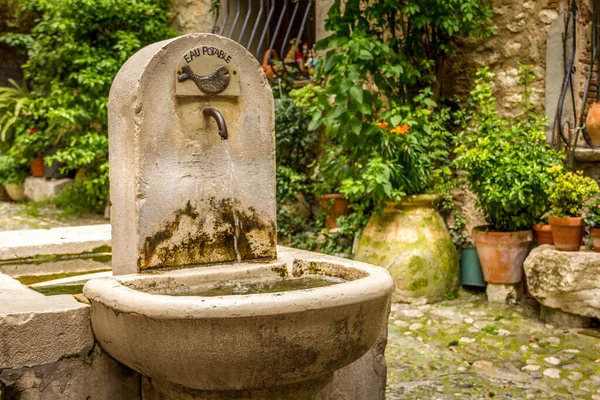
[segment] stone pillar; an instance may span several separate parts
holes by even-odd
[[[109,100],[109,135],[113,254],[112,264],[114,275],[140,272],[147,269],[246,260],[267,260],[276,258],[275,156],[273,98],[270,87],[256,59],[243,47],[231,40],[208,34],[192,34],[149,45],[126,62],[113,82]],[[216,122],[220,114],[224,122],[219,126]]]

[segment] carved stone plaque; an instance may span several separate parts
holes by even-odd
[[[204,45],[191,48],[183,55],[178,65],[175,78],[177,79],[176,90],[176,96],[239,96],[240,92],[239,75],[238,67],[235,58],[225,50],[209,45]]]

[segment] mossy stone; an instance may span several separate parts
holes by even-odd
[[[460,280],[460,273],[457,253],[445,224],[435,205],[440,197],[432,195],[418,195],[404,197],[401,202],[387,203],[383,212],[372,216],[360,239],[355,259],[387,268],[397,284],[394,293],[394,300],[402,302],[411,302],[424,297],[430,302],[443,300],[458,289]]]

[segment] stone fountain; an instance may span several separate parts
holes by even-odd
[[[322,389],[338,370],[359,359],[372,348],[386,322],[393,282],[386,270],[363,263],[291,249],[276,247],[274,108],[272,91],[258,62],[242,46],[228,39],[210,34],[191,34],[151,45],[136,53],[121,69],[112,86],[109,107],[110,173],[112,211],[113,277],[89,280],[83,291],[91,303],[91,324],[97,341],[115,359],[143,375],[142,392],[143,399],[312,399],[323,398]]]

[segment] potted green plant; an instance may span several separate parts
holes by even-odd
[[[503,118],[497,113],[490,83],[494,75],[485,67],[477,72],[476,84],[466,109],[459,114],[463,122],[463,130],[458,138],[459,145],[456,149],[455,165],[466,172],[466,178],[485,216],[488,225],[474,228],[473,235],[485,279],[489,283],[508,284],[521,282],[523,272],[523,262],[528,253],[533,238],[531,228],[534,223],[540,219],[546,210],[545,193],[552,181],[548,171],[549,167],[560,163],[560,156],[547,145],[543,118],[537,115],[529,101],[528,82],[533,76],[528,65],[521,64],[519,75],[524,94],[521,113],[512,118]]]
[[[14,201],[21,201],[25,199],[23,184],[28,175],[26,169],[20,165],[11,157],[5,155],[0,157],[0,185],[3,185],[9,197]]]
[[[585,218],[585,223],[590,229],[590,236],[592,240],[594,250],[597,252],[600,252],[600,197],[596,197],[594,202],[588,206],[588,212]]]
[[[449,229],[453,243],[460,252],[460,279],[462,285],[478,287],[485,287],[486,283],[484,279],[478,255],[473,243],[466,230],[467,221],[461,213],[457,211],[454,213],[453,224]]]
[[[547,220],[543,219],[533,225],[532,229],[533,229],[535,239],[537,245],[554,245],[552,234],[552,229],[551,225],[547,223]]]
[[[554,179],[554,184],[546,190],[551,207],[548,218],[549,222],[552,227],[552,234],[556,249],[563,251],[576,251],[580,248],[584,232],[582,213],[585,201],[598,192],[598,186],[594,180],[588,177],[583,176],[582,171],[571,172],[566,170],[561,166],[554,166],[549,170]]]

